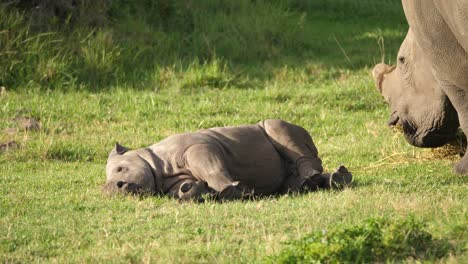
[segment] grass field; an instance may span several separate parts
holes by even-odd
[[[194,19],[202,25],[192,31],[193,35],[205,35],[206,42],[193,41],[188,47],[174,46],[174,51],[158,61],[170,47],[171,39],[181,35],[158,32],[169,44],[160,43],[161,51],[145,49],[141,67],[128,50],[139,46],[151,32],[149,28],[125,24],[129,27],[140,28],[133,44],[117,38],[124,25],[99,30],[80,43],[90,51],[73,55],[63,43],[62,57],[43,53],[42,40],[38,37],[31,53],[10,55],[0,52],[3,68],[1,84],[7,88],[0,94],[0,143],[15,141],[19,147],[0,153],[0,262],[41,262],[190,263],[309,262],[318,248],[312,248],[307,239],[318,233],[336,234],[337,252],[345,252],[346,258],[337,258],[328,247],[318,259],[341,263],[343,259],[366,260],[358,257],[366,250],[358,242],[339,237],[356,231],[361,240],[375,233],[373,218],[390,223],[384,237],[403,237],[384,241],[393,251],[383,251],[380,262],[421,261],[467,263],[467,179],[452,173],[452,166],[459,157],[445,148],[432,150],[410,147],[401,134],[386,127],[388,108],[375,88],[369,72],[373,65],[384,58],[387,63],[393,61],[407,28],[399,1],[316,1],[308,6],[300,6],[301,1],[290,0],[291,7],[259,1],[250,9],[247,1],[239,1],[243,16],[252,18],[251,10],[258,12],[253,23],[241,22],[213,7],[219,16],[212,17],[213,25],[209,27],[209,20]],[[327,171],[343,163],[354,173],[354,188],[339,192],[321,192],[224,203],[182,203],[162,197],[107,197],[101,194],[107,156],[116,141],[132,148],[147,146],[172,134],[216,126],[253,123],[266,118],[281,118],[304,127],[311,133]],[[89,61],[91,50],[98,50],[101,40],[110,34],[120,52],[109,53],[104,49],[98,62]],[[275,16],[293,25],[300,23],[299,32],[265,32],[263,25],[274,27]],[[22,131],[14,118],[20,115],[40,120],[41,128],[37,131]],[[42,79],[41,68],[26,65],[54,65],[58,73]],[[406,253],[397,247],[401,243],[410,247],[413,242],[423,245],[420,251]],[[225,39],[216,24],[228,28]],[[412,241],[410,231],[423,235]],[[61,31],[54,31],[57,39],[67,35]],[[418,224],[402,224],[411,218]],[[13,65],[12,58],[21,62]]]

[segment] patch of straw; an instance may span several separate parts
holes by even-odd
[[[460,129],[456,135],[454,139],[444,145],[440,147],[435,148],[431,148],[418,154],[416,159],[421,160],[448,159],[446,160],[457,160],[464,155],[467,144],[466,136],[464,134]],[[398,125],[393,127],[393,132],[399,134],[403,133],[403,127]]]
[[[459,131],[454,139],[443,146],[442,147],[434,148],[429,151],[425,153],[426,158],[431,159],[445,159],[457,161],[460,157],[464,155],[467,145],[467,140],[465,135],[460,131]]]
[[[412,152],[398,150],[395,143],[401,139],[401,135],[403,132],[402,126],[394,126],[393,128],[394,136],[392,140],[394,144],[385,147],[381,150],[383,158],[380,159],[370,164],[366,167],[362,169],[363,171],[372,170],[384,166],[388,166],[395,167],[399,165],[434,160],[444,160],[457,161],[464,153],[467,146],[467,140],[464,134],[460,131],[458,131],[456,136],[454,139],[443,146],[436,148],[426,149],[414,148]]]

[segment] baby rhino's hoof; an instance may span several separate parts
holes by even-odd
[[[227,187],[218,194],[218,200],[222,201],[226,201],[237,200],[243,198],[243,192],[239,185],[239,182],[235,181],[237,182],[233,182],[232,185],[231,185]]]
[[[347,169],[345,166],[341,165],[337,170],[330,175],[328,182],[329,187],[332,189],[342,190],[343,189],[351,186],[352,182],[352,175]]]
[[[202,203],[205,201],[204,195],[210,193],[209,187],[208,186],[206,182],[198,181],[193,181],[195,182],[188,181],[190,182],[185,182],[181,185],[179,189],[178,198],[181,200],[190,200]]]

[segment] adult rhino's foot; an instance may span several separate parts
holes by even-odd
[[[468,175],[468,157],[466,153],[461,160],[455,165],[454,170],[455,173],[464,175]]]

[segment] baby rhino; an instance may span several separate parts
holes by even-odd
[[[352,175],[343,165],[334,173],[323,173],[322,162],[318,156],[318,152],[308,132],[301,127],[278,119],[269,119],[253,125],[214,128],[170,136],[158,143],[142,149],[132,150],[117,144],[108,157],[106,170],[107,180],[103,190],[110,193],[153,194],[166,195],[180,199],[201,201],[208,195],[221,200],[241,199],[255,195],[270,195],[290,192],[313,191],[319,189],[339,189],[351,185]]]

